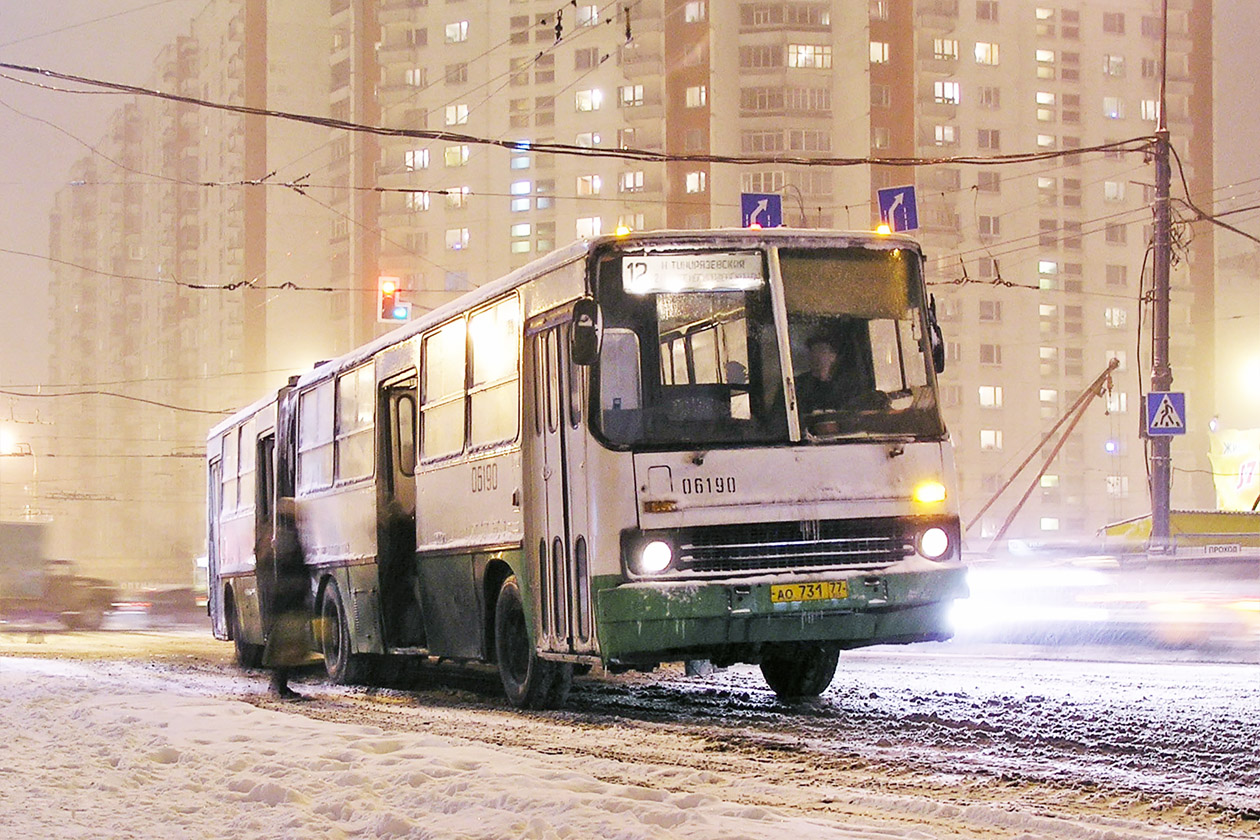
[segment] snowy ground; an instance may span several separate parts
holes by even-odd
[[[347,690],[324,684],[314,669],[296,681],[311,700],[282,705],[265,698],[263,675],[239,673],[227,665],[230,646],[188,631],[51,634],[42,639],[0,632],[0,837],[65,838],[862,838],[868,840],[971,838],[1123,840],[1260,837],[1260,670],[1255,665],[1143,659],[1121,662],[1012,657],[1009,649],[974,652],[946,644],[846,654],[834,686],[817,702],[784,707],[745,669],[690,681],[677,672],[579,681],[567,711],[531,715],[509,710],[488,681],[430,678],[418,689]]]

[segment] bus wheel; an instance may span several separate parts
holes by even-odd
[[[511,575],[503,583],[495,606],[495,650],[498,668],[503,686],[509,702],[520,708],[539,709],[556,708],[564,704],[571,686],[573,672],[572,665],[545,660],[538,657],[531,642],[525,618],[522,595],[516,575]]]
[[[760,667],[764,678],[771,689],[782,699],[795,699],[816,697],[825,691],[834,677],[837,668],[839,651],[834,648],[801,646],[787,649],[764,658]]]
[[[335,581],[329,581],[321,600],[319,636],[327,675],[332,682],[344,685],[364,682],[369,670],[367,657],[352,652],[349,624],[344,604]]]
[[[233,641],[235,662],[239,667],[253,669],[261,666],[263,654],[263,646],[249,643],[245,640],[239,609],[233,599],[229,597],[227,604],[227,617],[229,625],[229,633]]]

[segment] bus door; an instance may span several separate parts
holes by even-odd
[[[379,461],[377,473],[378,491],[377,541],[386,644],[391,647],[416,647],[425,644],[425,633],[421,617],[415,565],[416,525],[416,484],[417,376],[414,370],[384,382],[379,385],[377,410],[379,420],[377,425]]]
[[[538,450],[533,461],[542,467],[536,474],[542,483],[541,493],[535,494],[540,506],[532,518],[537,528],[529,543],[538,587],[536,605],[540,614],[544,648],[556,652],[579,653],[592,652],[594,648],[588,542],[589,529],[586,464],[586,441],[582,392],[585,372],[569,362],[568,336],[569,322],[540,331],[531,337],[531,356],[537,376],[533,377],[536,428],[532,429]]]
[[[209,464],[208,485],[208,508],[207,512],[208,532],[207,554],[208,610],[211,622],[216,638],[226,638],[227,631],[225,618],[223,612],[220,572],[221,561],[220,540],[220,524],[222,492],[222,460],[217,458]]]

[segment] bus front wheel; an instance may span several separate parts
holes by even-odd
[[[365,682],[368,672],[368,659],[362,655],[353,653],[347,612],[335,581],[330,580],[321,599],[319,636],[327,675],[333,683],[345,685]]]
[[[503,581],[495,607],[495,651],[500,678],[509,702],[518,708],[540,709],[557,708],[565,702],[571,686],[573,670],[570,664],[550,661],[539,658],[531,642],[525,617],[523,600],[517,577],[513,575]]]
[[[817,697],[828,688],[837,670],[839,650],[834,648],[799,646],[769,655],[762,662],[760,666],[764,678],[771,689],[782,699],[797,699]]]

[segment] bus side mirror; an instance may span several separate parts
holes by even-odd
[[[602,320],[600,308],[597,302],[590,298],[582,298],[574,303],[571,333],[570,356],[573,363],[580,366],[590,366],[595,362],[599,354],[602,340]]]
[[[929,335],[929,341],[935,373],[942,373],[945,368],[946,356],[943,335],[937,319],[935,298],[933,294],[929,299],[928,317]]]

